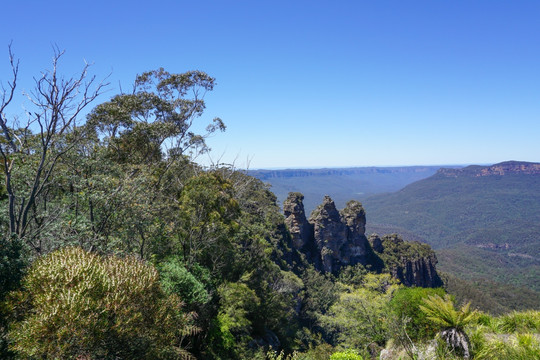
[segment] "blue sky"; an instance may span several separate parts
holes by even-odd
[[[3,20],[0,38],[0,81],[8,81],[7,45],[13,40],[12,49],[20,60],[20,89],[31,89],[31,78],[50,65],[53,43],[66,50],[61,69],[68,76],[76,74],[86,60],[93,63],[93,71],[99,78],[111,73],[109,90],[99,101],[105,101],[119,91],[119,83],[125,89],[130,87],[137,73],[161,67],[171,72],[199,69],[217,78],[218,86],[206,96],[207,110],[200,122],[205,123],[217,115],[227,124],[227,131],[209,139],[212,161],[234,162],[239,167],[261,168],[284,167],[324,167],[493,163],[508,160],[540,161],[540,1],[384,1],[134,1],[19,1],[3,4]],[[9,109],[15,113],[22,109],[19,103]],[[199,161],[210,161],[206,156]]]

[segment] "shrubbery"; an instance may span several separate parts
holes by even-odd
[[[394,293],[390,303],[390,307],[397,317],[403,319],[408,319],[406,322],[406,330],[409,337],[414,341],[423,340],[433,338],[437,332],[438,328],[428,319],[426,314],[420,310],[420,306],[425,298],[431,295],[435,295],[444,296],[445,292],[442,288],[435,289],[427,288],[412,288],[402,287]]]
[[[181,299],[174,295],[168,295],[161,289],[157,272],[153,267],[133,258],[105,257],[90,253],[78,248],[65,248],[38,259],[23,280],[23,289],[12,295],[9,303],[17,319],[9,333],[13,350],[28,358],[116,358],[176,358],[180,354],[188,354],[182,347],[182,336],[195,331],[189,314],[183,313]]]

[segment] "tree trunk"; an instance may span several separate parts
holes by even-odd
[[[454,328],[443,330],[440,334],[441,337],[452,350],[457,354],[461,356],[465,359],[470,359],[469,345],[469,341],[468,337],[464,332]]]

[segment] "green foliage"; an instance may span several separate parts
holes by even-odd
[[[520,333],[533,332],[540,333],[540,311],[536,310],[529,310],[525,311],[514,311],[494,318],[488,315],[484,314],[480,317],[479,323],[487,327],[492,331],[499,334],[508,333]]]
[[[210,296],[203,283],[193,274],[187,270],[177,258],[171,258],[171,259],[159,265],[160,279],[164,290],[170,294],[176,294],[189,306],[196,304],[205,304],[210,300]]]
[[[515,311],[511,313],[499,316],[495,321],[495,327],[498,332],[507,333],[512,333],[519,332],[517,333],[529,332],[529,331],[533,332],[540,333],[540,311],[536,310],[531,310],[527,311],[517,312]]]
[[[16,314],[17,320],[8,334],[13,342],[12,349],[23,357],[76,358],[80,357],[101,358],[175,358],[180,354],[189,355],[182,347],[181,340],[183,336],[196,331],[191,322],[190,315],[182,312],[180,299],[174,295],[168,296],[161,290],[157,272],[153,267],[133,258],[101,257],[78,248],[65,248],[41,258],[34,263],[23,280],[24,289],[11,297],[10,306]]]
[[[444,298],[438,295],[429,295],[420,306],[421,311],[425,313],[428,320],[432,321],[434,325],[438,326],[442,330],[438,335],[443,340],[450,351],[468,359],[470,355],[470,345],[468,337],[463,328],[477,319],[477,311],[470,311],[470,303],[465,304],[458,310],[454,307],[454,303],[448,294]]]
[[[15,237],[12,238],[0,237],[0,302],[2,302],[9,291],[17,289],[28,262],[28,254],[23,241]]]
[[[412,241],[405,241],[397,234],[392,234],[386,235],[382,238],[383,253],[379,255],[384,262],[386,267],[389,269],[396,268],[402,265],[402,259],[405,258],[412,260],[417,260],[423,258],[428,258],[436,256],[434,252],[428,244]]]
[[[178,229],[178,236],[179,244],[176,250],[182,255],[188,266],[194,263],[198,263],[208,268],[213,272],[213,276],[224,276],[232,270],[234,259],[234,245],[232,241],[239,227],[238,220],[241,212],[237,202],[233,196],[233,188],[230,182],[217,173],[204,173],[190,179],[184,187],[179,199],[179,215],[180,223]]]
[[[440,328],[445,329],[450,328],[454,328],[459,330],[463,330],[465,326],[475,320],[477,315],[476,311],[470,309],[470,303],[467,303],[458,310],[455,307],[450,295],[446,295],[442,297],[436,294],[434,295],[428,295],[428,297],[424,299],[424,303],[419,306],[422,312],[426,315],[427,319],[431,321]]]
[[[338,281],[346,285],[357,286],[363,285],[365,276],[369,273],[364,266],[360,264],[353,266],[347,266],[342,269],[339,275]]]
[[[361,287],[343,286],[338,299],[330,308],[326,314],[319,316],[323,327],[333,340],[334,344],[349,348],[363,349],[373,342],[383,346],[388,338],[389,314],[389,301],[397,286],[388,274],[368,274]]]
[[[163,160],[162,148],[167,144],[171,146],[167,149],[167,156],[183,155],[187,151],[192,151],[194,155],[208,150],[205,143],[205,138],[217,130],[224,131],[226,127],[218,117],[206,127],[206,133],[196,135],[191,128],[195,119],[202,115],[205,105],[202,94],[212,90],[216,80],[204,72],[192,71],[180,74],[173,74],[161,69],[146,72],[136,77],[133,93],[117,95],[109,101],[99,105],[88,115],[88,125],[94,132],[103,134],[108,145],[108,156],[115,161],[121,163],[147,163]],[[188,98],[187,94],[194,94],[193,98]]]
[[[540,359],[540,342],[535,334],[527,333],[523,334],[517,334],[506,337],[492,337],[480,343],[472,344],[476,347],[474,358],[476,360],[504,360],[508,359],[517,360],[536,360]]]
[[[231,327],[234,327],[233,320],[226,314],[221,313],[213,320],[208,333],[209,339],[209,343],[206,351],[211,354],[211,358],[237,358],[236,349],[236,340],[234,336],[231,332]]]
[[[325,314],[328,310],[339,298],[338,288],[328,275],[324,275],[320,273],[312,268],[308,268],[303,275],[302,280],[305,286],[302,314],[305,320],[309,323],[311,328],[319,324],[319,314]]]
[[[430,339],[434,337],[438,329],[427,317],[426,313],[420,310],[420,306],[423,302],[424,298],[435,295],[444,296],[446,292],[441,288],[436,289],[426,288],[413,288],[401,287],[394,293],[389,306],[399,319],[408,319],[405,330],[410,339],[414,341]]]
[[[316,346],[310,346],[306,351],[302,352],[293,352],[292,354],[286,355],[283,352],[279,354],[274,353],[273,356],[269,356],[269,359],[276,359],[275,356],[281,356],[281,360],[328,360],[334,351],[334,348],[330,345],[326,343],[323,343]]]
[[[333,353],[330,357],[330,360],[363,360],[362,356],[358,355],[354,350],[345,350],[347,351]]]
[[[227,320],[227,326],[230,331],[239,334],[237,333],[249,334],[251,327],[251,322],[248,318],[248,314],[252,313],[260,303],[260,301],[255,292],[245,284],[241,283],[225,283],[218,288],[221,304],[221,313]]]

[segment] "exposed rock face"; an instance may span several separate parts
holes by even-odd
[[[341,213],[337,210],[334,201],[327,195],[320,206],[312,212],[309,220],[306,219],[303,204],[303,195],[299,193],[290,193],[284,204],[285,221],[291,235],[292,247],[302,252],[315,267],[324,272],[337,273],[344,265],[367,264],[367,253],[370,248],[364,233],[366,221],[365,212],[361,204],[352,200]]]
[[[305,246],[312,236],[312,226],[306,219],[303,203],[304,196],[300,193],[294,193],[290,192],[283,204],[285,218],[285,222],[290,232],[292,240],[292,245],[295,249],[299,250]]]
[[[333,201],[329,196],[325,196],[322,204],[312,212],[309,221],[314,227],[314,239],[321,256],[324,272],[336,272],[340,267],[341,248],[347,243],[347,226],[342,222],[341,217]]]
[[[369,248],[369,244],[365,235],[366,217],[365,211],[360,202],[356,201],[349,201],[341,213],[342,220],[345,224],[347,228],[347,242],[341,247],[340,260],[343,265],[354,265],[360,263],[364,265],[367,263],[367,252]]]
[[[394,278],[398,279],[406,286],[431,287],[441,287],[443,283],[437,272],[435,267],[437,260],[435,253],[429,245],[416,242],[404,242],[397,234],[385,235],[381,241],[382,249],[379,255]]]
[[[443,285],[442,281],[438,275],[435,268],[435,262],[429,258],[423,258],[411,261],[404,259],[402,266],[398,267],[392,269],[392,276],[402,281],[400,282],[406,286],[429,287],[435,288]]]
[[[373,234],[369,236],[368,241],[373,250],[378,253],[382,253],[384,249],[383,247],[381,238],[376,234]]]
[[[356,201],[350,201],[341,212],[337,211],[334,201],[326,195],[323,201],[312,213],[309,219],[306,219],[303,203],[303,195],[299,193],[290,193],[284,204],[285,221],[291,235],[292,247],[304,255],[307,261],[320,271],[336,274],[345,266],[358,264],[369,265],[378,271],[386,267],[394,277],[398,279],[406,286],[435,287],[442,286],[442,282],[434,267],[437,262],[435,254],[428,245],[417,242],[405,242],[397,235],[386,235],[382,239],[377,235],[371,235],[368,240],[365,235],[366,215],[362,205]]]
[[[469,176],[475,177],[494,176],[502,176],[512,174],[535,175],[540,175],[540,163],[536,163],[513,161],[509,161],[487,166],[481,166],[475,165],[464,167],[466,168],[452,169],[442,168],[437,171],[437,174],[448,177]]]

